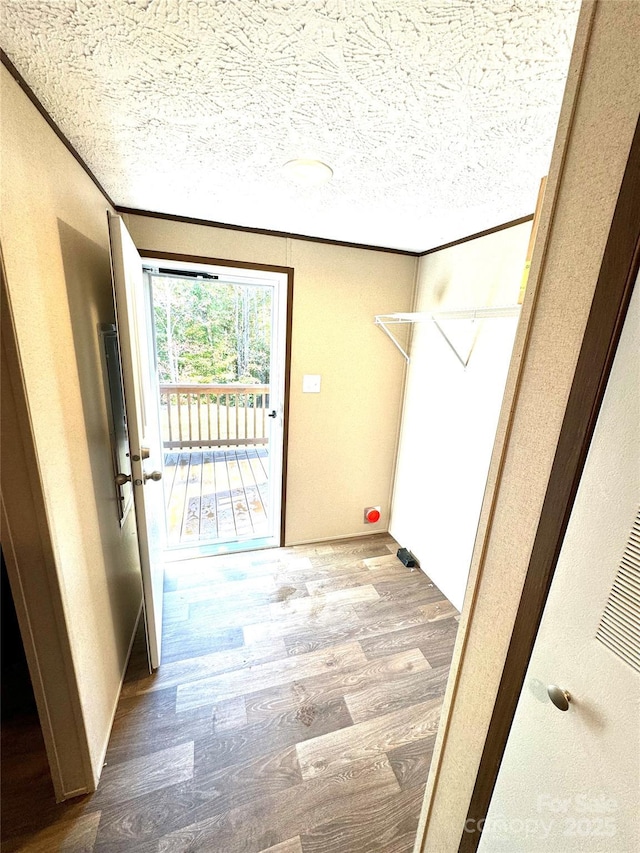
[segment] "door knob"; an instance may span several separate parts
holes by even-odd
[[[269,418],[276,418],[277,416],[277,412],[276,410],[272,410],[268,415]]]
[[[548,696],[555,707],[562,711],[566,711],[569,709],[569,705],[571,701],[571,695],[566,691],[555,685],[548,685],[547,690]]]
[[[126,483],[131,481],[131,475],[121,473],[117,473],[115,477],[115,482],[117,486],[121,487],[125,485]]]
[[[162,479],[162,471],[154,471],[149,474],[145,473],[143,474],[145,482],[149,480],[158,481]]]

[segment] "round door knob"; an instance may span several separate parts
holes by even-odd
[[[555,685],[548,685],[547,690],[548,696],[555,707],[562,711],[568,711],[571,700],[571,697],[568,691],[563,690],[559,687]]]
[[[131,481],[131,475],[127,475],[122,473],[118,473],[115,477],[115,482],[117,486],[121,487],[125,485],[126,483]]]
[[[144,478],[145,482],[149,480],[158,481],[162,479],[162,471],[154,471],[149,474],[144,473]]]

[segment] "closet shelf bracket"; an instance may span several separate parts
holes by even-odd
[[[405,324],[414,321],[401,318],[410,315],[392,314],[387,315],[376,315],[374,319],[375,324],[384,332],[403,356],[408,364],[410,357],[388,326],[394,324]]]
[[[442,335],[462,365],[466,368],[470,356],[470,352],[464,357],[459,351],[451,340],[442,326],[440,321],[455,320],[465,320],[474,321],[478,320],[519,316],[521,305],[491,306],[446,310],[434,312],[413,312],[376,315],[374,319],[375,324],[386,334],[408,362],[410,362],[410,356],[388,326],[410,324],[431,320]]]

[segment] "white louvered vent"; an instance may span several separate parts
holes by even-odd
[[[596,638],[637,671],[640,672],[640,509],[639,509],[599,626]]]

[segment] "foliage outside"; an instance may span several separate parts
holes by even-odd
[[[271,290],[267,287],[251,285],[240,285],[202,279],[192,281],[162,276],[153,276],[153,295],[159,379],[161,384],[224,384],[231,383],[254,384],[268,384],[271,328]]]

